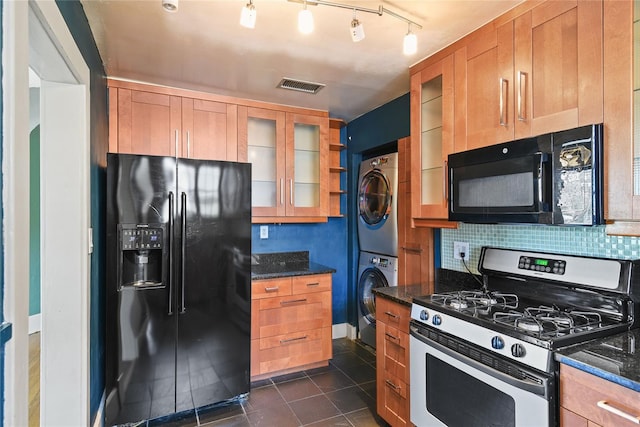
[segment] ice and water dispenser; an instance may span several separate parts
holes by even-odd
[[[165,227],[161,224],[119,224],[120,258],[119,287],[162,287],[166,285],[165,263]]]

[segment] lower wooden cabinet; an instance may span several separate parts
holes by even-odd
[[[560,427],[575,427],[582,426],[586,427],[607,426],[615,427],[636,426],[640,423],[640,393],[596,376],[563,364],[560,369]]]
[[[251,376],[253,380],[315,367],[327,365],[332,355],[332,301],[331,292],[332,282],[330,274],[321,274],[252,281],[251,359]]]
[[[411,426],[410,417],[410,405],[409,338],[410,307],[378,296],[376,300],[376,346],[377,350],[376,359],[377,385],[377,412],[383,419],[393,426]]]

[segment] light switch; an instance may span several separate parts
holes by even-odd
[[[260,227],[260,239],[268,239],[269,234],[269,230],[267,225],[263,225],[261,226]]]

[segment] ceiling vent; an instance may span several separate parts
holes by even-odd
[[[287,78],[283,78],[277,86],[277,87],[306,93],[315,94],[325,86],[324,84],[309,82]]]

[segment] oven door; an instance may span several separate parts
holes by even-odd
[[[412,423],[418,426],[529,426],[541,427],[555,425],[555,385],[554,376],[527,369],[482,350],[474,348],[455,338],[411,324],[410,361],[411,383],[410,403]],[[456,348],[469,355],[464,355],[451,348]],[[519,379],[503,372],[513,372]],[[488,366],[474,359],[478,359],[493,366]]]

